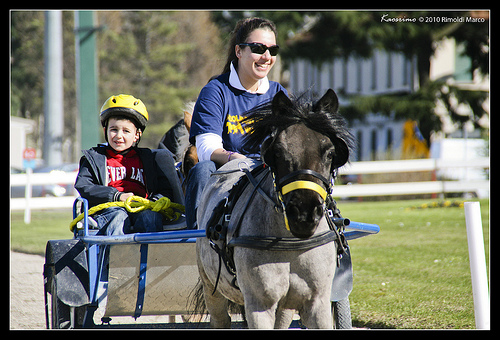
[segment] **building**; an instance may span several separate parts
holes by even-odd
[[[310,89],[316,94],[321,95],[329,88],[334,89],[339,97],[341,108],[349,103],[345,95],[375,95],[397,93],[408,93],[414,91],[417,85],[417,74],[414,60],[406,58],[402,53],[388,52],[381,50],[375,50],[371,58],[366,59],[353,57],[346,59],[336,59],[329,63],[325,63],[318,67],[305,60],[294,60],[290,66],[290,79],[289,88],[291,93],[300,93]],[[396,159],[400,157],[400,148],[403,138],[403,125],[405,121],[374,114],[368,114],[364,121],[355,120],[351,122],[350,127],[358,142],[358,147],[354,160],[359,161],[389,159]]]
[[[33,120],[21,118],[20,117],[10,116],[10,166],[17,169],[24,169],[23,160],[23,152],[26,148],[26,144],[27,134],[31,133],[35,127],[35,123]]]
[[[297,94],[310,90],[315,94],[320,96],[325,93],[328,88],[333,88],[339,97],[341,114],[342,107],[349,104],[348,95],[358,95],[364,96],[385,94],[410,93],[418,89],[418,77],[415,58],[409,59],[402,53],[390,52],[382,50],[375,50],[370,58],[365,59],[354,57],[335,59],[318,67],[308,61],[298,59],[291,62],[290,68],[289,92]],[[351,119],[350,128],[358,142],[358,148],[354,160],[359,161],[398,159],[402,158],[402,144],[404,136],[404,120],[398,120],[375,113],[369,113],[363,121]],[[462,55],[463,45],[457,45],[453,39],[445,39],[437,44],[436,52],[431,60],[430,80],[445,79],[451,85],[474,90],[479,89],[489,91],[489,78],[469,72],[471,63],[468,57]],[[452,122],[443,104],[437,101],[435,110],[443,122],[443,131],[434,135],[433,140],[457,135],[457,127]],[[482,127],[489,127],[489,117],[484,117]],[[489,98],[484,104],[485,111],[489,113]],[[471,109],[463,106],[464,115]],[[469,137],[473,136],[470,130]]]

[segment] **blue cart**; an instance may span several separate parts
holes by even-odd
[[[130,316],[136,319],[142,315],[182,315],[185,322],[190,320],[188,303],[192,292],[197,284],[199,277],[196,261],[195,243],[197,238],[206,236],[205,230],[187,230],[183,218],[176,223],[164,226],[164,231],[152,233],[138,233],[119,236],[96,236],[97,230],[92,228],[92,220],[88,215],[88,202],[82,198],[76,198],[73,209],[74,219],[81,210],[85,214],[80,226],[74,229],[74,238],[65,240],[49,240],[46,249],[44,271],[45,304],[46,324],[47,328],[92,328],[96,326],[95,319],[108,323],[114,316]],[[352,270],[349,251],[336,272],[331,297],[333,314],[337,328],[351,328],[351,320],[348,296],[352,288]],[[344,219],[346,240],[350,240],[380,232],[378,225],[354,222]],[[185,203],[179,182],[174,187],[174,201]]]

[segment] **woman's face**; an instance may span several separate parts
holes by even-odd
[[[271,56],[269,49],[263,54],[252,53],[250,47],[246,46],[235,46],[235,51],[238,58],[238,75],[243,86],[251,91],[251,87],[256,86],[257,82],[267,76],[276,60],[276,56]],[[252,31],[244,43],[261,43],[269,47],[275,45],[276,45],[276,39],[274,34],[271,30],[265,29],[257,29]]]

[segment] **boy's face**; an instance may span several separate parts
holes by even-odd
[[[126,119],[122,119],[110,118],[108,122],[107,135],[108,143],[115,151],[120,152],[124,151],[128,149],[140,138],[141,132],[135,127],[134,123]]]

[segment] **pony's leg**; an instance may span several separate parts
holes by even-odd
[[[209,287],[204,286],[204,290],[206,306],[209,312],[210,316],[210,326],[213,328],[224,328],[228,329],[231,328],[231,318],[228,312],[228,301],[222,294],[217,291],[212,296],[213,288],[207,288]]]
[[[275,325],[276,314],[276,305],[272,307],[258,307],[258,305],[247,304],[245,300],[245,313],[249,329],[273,329]]]
[[[309,329],[333,329],[333,320],[331,312],[330,303],[329,298],[325,299],[316,299],[311,302],[304,305],[302,309],[299,313],[301,318],[302,323]]]
[[[276,313],[276,318],[274,328],[277,329],[288,329],[292,321],[295,311],[296,310],[290,309],[279,309]]]
[[[235,263],[238,270],[238,280],[239,286],[244,298],[245,310],[249,328],[254,329],[273,329],[275,325],[276,313],[280,301],[286,294],[289,288],[289,263],[285,262],[261,264],[262,258],[270,255],[265,252],[257,252],[242,248],[235,248]]]

